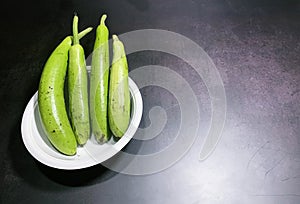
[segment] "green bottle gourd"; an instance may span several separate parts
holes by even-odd
[[[78,145],[84,145],[89,138],[90,134],[89,109],[88,104],[88,77],[86,67],[85,56],[83,47],[79,44],[78,31],[78,16],[75,15],[73,22],[73,44],[69,51],[68,83],[69,107],[69,112],[73,131],[75,135]]]
[[[122,137],[126,131],[128,127],[130,120],[130,95],[128,81],[128,65],[123,43],[120,41],[116,35],[113,35],[113,57],[112,64],[110,72],[109,87],[109,93],[108,112],[109,124],[111,132],[117,137]]]
[[[109,66],[109,48],[108,39],[109,33],[108,29],[105,24],[106,17],[105,13],[101,18],[100,23],[97,28],[96,33],[96,37],[92,57],[92,61],[90,81],[90,116],[92,124],[92,131],[94,136],[98,143],[102,144],[106,142],[110,139],[110,135],[108,123],[107,107],[108,93]]]

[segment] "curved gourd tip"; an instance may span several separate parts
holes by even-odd
[[[105,25],[105,21],[107,17],[106,13],[105,15],[104,13],[101,18],[100,23],[101,25]]]

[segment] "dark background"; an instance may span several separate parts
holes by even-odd
[[[0,116],[0,203],[173,203],[210,204],[261,203],[300,204],[300,56],[300,0],[166,0],[84,1],[69,0],[21,1],[1,2],[0,56],[2,64],[0,68]],[[149,28],[169,30],[182,34],[199,44],[210,56],[220,73],[225,86],[228,106],[226,122],[221,141],[213,155],[201,163],[198,158],[202,140],[198,139],[184,158],[170,168],[156,174],[145,176],[132,176],[119,174],[99,165],[87,169],[75,171],[63,171],[50,168],[36,161],[28,152],[22,142],[20,126],[23,112],[32,95],[37,91],[39,79],[44,63],[51,52],[60,41],[71,32],[71,24],[74,10],[78,13],[80,20],[80,29],[90,26],[96,27],[103,12],[108,14],[107,24],[111,33],[121,34],[133,30]],[[199,138],[207,131],[209,118],[209,98],[203,82],[191,67],[173,56],[155,52],[141,52],[127,56],[131,70],[143,65],[156,64],[170,67],[182,75],[191,85],[201,103],[203,129],[199,134]],[[146,152],[156,152],[168,145],[174,138],[180,118],[180,110],[176,103],[176,99],[167,91],[158,87],[146,87],[141,90],[144,101],[144,112],[141,127],[149,126],[148,112],[154,105],[159,105],[167,109],[168,120],[165,130],[156,138],[146,144]],[[94,32],[81,41],[87,55],[92,52]],[[139,147],[139,142],[133,141],[126,147],[126,151],[133,152]]]

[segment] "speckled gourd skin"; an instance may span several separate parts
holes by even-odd
[[[57,47],[52,53],[48,59],[44,67],[41,77],[39,85],[38,97],[38,101],[39,109],[44,128],[46,132],[48,138],[54,147],[59,151],[67,155],[72,155],[76,154],[77,144],[76,140],[69,121],[66,109],[64,97],[64,87],[65,77],[67,72],[68,52],[72,44],[72,38],[69,36],[64,39]]]

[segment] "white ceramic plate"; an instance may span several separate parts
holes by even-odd
[[[38,94],[36,92],[27,105],[23,115],[21,127],[22,137],[24,143],[27,149],[34,158],[46,165],[54,168],[71,170],[72,169],[79,169],[89,167],[100,163],[110,158],[120,151],[131,139],[135,133],[139,125],[141,119],[143,107],[142,98],[138,88],[134,81],[129,78],[129,86],[132,99],[132,110],[131,121],[127,131],[123,137],[116,142],[112,137],[109,142],[101,145],[97,143],[93,134],[84,147],[77,147],[77,154],[73,156],[67,156],[60,153],[51,145],[42,127],[38,106]]]

